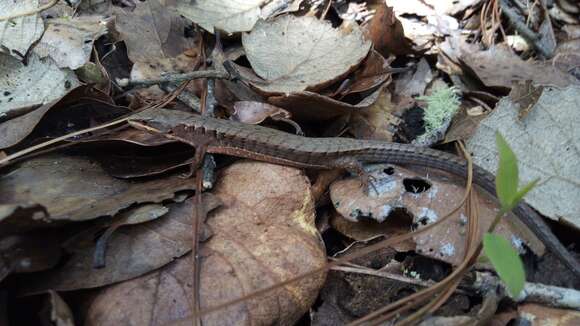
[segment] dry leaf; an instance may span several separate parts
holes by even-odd
[[[472,137],[480,123],[486,116],[486,114],[481,113],[476,115],[470,114],[470,109],[463,108],[459,108],[458,112],[454,117],[450,126],[445,135],[443,143],[447,143],[459,140],[466,140]]]
[[[392,7],[388,7],[386,3],[382,2],[376,9],[374,16],[367,27],[367,33],[374,46],[374,49],[386,57],[391,54],[398,55],[412,54],[412,50],[408,40],[405,37],[402,24],[395,16]]]
[[[49,58],[41,59],[31,53],[26,66],[16,59],[7,55],[0,53],[0,121],[29,112],[35,106],[42,105],[54,100],[62,97],[70,90],[76,87],[79,83],[73,72],[67,69],[59,69],[54,62]]]
[[[309,190],[309,182],[300,170],[276,165],[246,161],[229,167],[223,171],[215,191],[225,205],[209,214],[207,221],[214,235],[201,246],[201,301],[202,309],[232,300],[319,267],[325,263],[326,257],[314,225],[314,207]],[[98,296],[89,309],[87,325],[104,325],[124,323],[139,325],[163,325],[170,323],[191,324],[187,317],[191,315],[191,272],[190,255],[154,273],[107,288]],[[266,294],[203,316],[203,325],[222,325],[226,324],[249,325],[294,324],[313,304],[324,281],[324,277],[319,275],[286,286]]]
[[[6,59],[1,58],[3,52],[7,50],[9,55],[13,56],[18,60],[22,60],[28,51],[29,47],[41,37],[44,31],[44,24],[39,14],[28,15],[8,20],[0,20],[0,67],[4,66]],[[6,17],[29,11],[34,10],[40,6],[39,0],[0,0],[0,17]]]
[[[580,207],[578,196],[580,184],[580,161],[578,149],[580,145],[580,113],[578,109],[580,101],[580,87],[573,86],[560,90],[546,87],[538,101],[521,122],[518,117],[519,111],[509,98],[503,98],[493,112],[481,122],[475,134],[467,143],[468,148],[473,154],[474,162],[489,171],[497,171],[498,157],[495,144],[495,134],[498,130],[510,145],[518,159],[520,187],[537,178],[541,181],[526,196],[526,201],[543,215],[556,220],[561,219],[580,228],[580,220],[578,214]]]
[[[374,50],[371,50],[367,58],[364,60],[359,69],[356,70],[351,77],[352,83],[343,90],[340,90],[340,95],[344,96],[355,93],[360,93],[372,90],[384,83],[388,84],[391,80],[390,63],[395,59],[392,57],[387,60],[379,53]]]
[[[113,215],[121,209],[126,208],[135,203],[146,202],[157,202],[173,198],[174,192],[194,188],[194,181],[176,176],[162,179],[143,180],[136,182],[131,182],[115,179],[106,174],[96,162],[83,157],[50,155],[39,157],[26,161],[16,170],[11,173],[0,177],[0,188],[4,189],[0,194],[0,202],[11,204],[26,203],[38,203],[45,206],[50,215],[50,221],[81,221],[93,219],[105,215]]]
[[[113,7],[113,14],[117,17],[116,22],[116,27],[127,46],[128,57],[134,62],[142,61],[150,59],[155,60],[168,57],[174,57],[182,53],[187,49],[195,46],[193,38],[185,37],[185,29],[188,25],[187,21],[171,10],[164,4],[168,1],[158,0],[150,0],[146,1],[135,1],[135,7],[132,11],[130,8]]]
[[[553,308],[542,305],[532,303],[529,303],[518,306],[518,313],[523,323],[529,323],[535,325],[548,325],[571,326],[580,324],[580,312],[569,309],[561,309]]]
[[[259,21],[251,32],[243,34],[242,41],[248,59],[253,69],[266,82],[256,82],[252,83],[255,87],[264,92],[271,93],[288,93],[319,89],[336,81],[350,72],[365,58],[372,44],[365,40],[359,27],[355,23],[345,24],[338,28],[333,28],[330,22],[319,20],[315,17],[297,17],[290,15],[285,15],[270,21]]]
[[[230,33],[251,31],[258,19],[266,20],[282,13],[297,11],[302,0],[246,0],[242,1],[236,0],[200,0],[194,1],[182,0],[178,0],[174,7],[177,12],[200,26],[211,33],[214,33],[216,29]]]
[[[53,59],[56,64],[59,68],[68,68],[73,70],[81,67],[89,61],[93,46],[94,41],[101,36],[107,33],[108,29],[107,25],[111,22],[111,18],[107,18],[100,16],[82,16],[73,18],[59,18],[47,20],[47,27],[41,39],[32,51],[42,58],[49,57]]]
[[[246,31],[250,31],[256,22],[260,18],[261,12],[260,7],[269,0],[246,0],[242,1],[234,0],[199,0],[192,2],[188,0],[178,0],[175,9],[180,14],[196,23],[206,30],[212,33],[217,29],[230,33]]]
[[[69,254],[64,264],[54,269],[30,278],[23,278],[26,284],[22,292],[28,294],[40,293],[48,289],[60,291],[66,291],[104,286],[137,277],[161,267],[188,253],[191,249],[191,215],[193,211],[192,199],[188,199],[185,203],[168,205],[169,211],[166,215],[152,221],[123,227],[112,234],[108,241],[105,259],[106,263],[103,268],[95,269],[93,265],[95,250],[95,239],[101,234],[100,229],[91,229],[67,241],[65,249]],[[204,197],[209,207],[216,207],[215,200]]]
[[[419,172],[395,166],[388,166],[371,174],[376,178],[374,189],[378,190],[379,196],[371,190],[371,196],[364,193],[361,187],[359,178],[352,178],[334,182],[330,188],[331,199],[336,209],[345,218],[351,221],[375,220],[380,223],[388,223],[391,218],[396,218],[402,210],[411,216],[414,225],[421,227],[432,223],[441,218],[460,202],[464,193],[463,181],[437,170],[415,169]],[[414,237],[417,253],[456,265],[463,261],[465,250],[465,238],[467,231],[465,208],[463,207],[443,224],[425,233]],[[513,245],[520,250],[524,250],[521,244],[525,242],[537,252],[542,253],[543,247],[527,228],[513,218],[516,228],[503,219],[495,230],[512,240]],[[492,222],[499,209],[492,196],[482,193],[479,197],[480,232],[486,230]],[[530,241],[526,241],[519,237],[521,232]],[[376,168],[383,167],[379,164]]]
[[[563,87],[571,85],[580,85],[580,82],[572,76],[559,70],[548,63],[536,61],[524,61],[508,49],[500,46],[496,46],[484,51],[479,51],[466,53],[462,53],[460,58],[465,65],[470,68],[483,83],[488,87],[498,87],[511,88],[514,82],[523,82],[527,80],[532,80],[535,84],[552,85]]]

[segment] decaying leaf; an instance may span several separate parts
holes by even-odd
[[[6,51],[19,60],[22,60],[28,51],[29,47],[41,37],[44,31],[44,25],[42,19],[38,13],[34,14],[28,15],[8,20],[0,19],[0,54]],[[21,0],[17,1],[11,0],[0,0],[0,17],[7,17],[32,10],[34,10],[39,7],[40,0]],[[4,59],[0,59],[0,69],[3,65]]]
[[[354,68],[366,57],[371,45],[369,41],[365,40],[359,27],[354,23],[344,23],[340,28],[333,28],[330,22],[319,20],[315,17],[298,17],[287,15],[269,21],[258,22],[251,32],[243,34],[242,41],[248,59],[253,69],[266,82],[254,82],[253,86],[264,92],[273,93],[287,93],[318,89],[335,81],[349,73]]]
[[[394,218],[402,224],[399,214],[405,212],[411,216],[413,225],[420,227],[430,224],[443,217],[459,204],[464,193],[463,180],[459,180],[441,171],[420,169],[412,170],[394,166],[390,166],[372,173],[376,180],[373,187],[380,193],[369,196],[363,192],[358,178],[347,179],[333,183],[330,189],[331,200],[339,213],[345,218],[351,221],[359,221],[374,220],[380,223],[388,223],[390,218]],[[464,206],[450,218],[450,219],[426,233],[415,236],[416,250],[420,254],[457,265],[463,260],[465,251],[465,237],[467,233],[467,219]],[[513,245],[523,251],[522,241],[535,251],[542,254],[543,246],[535,238],[532,233],[512,216],[509,223],[503,219],[495,230],[512,240]],[[499,209],[492,197],[482,192],[479,196],[479,226],[481,233],[488,229]],[[516,223],[515,229],[510,223]],[[357,228],[352,224],[350,228]],[[527,240],[522,240],[521,235]],[[361,228],[365,228],[364,222]]]
[[[36,106],[44,104],[61,97],[70,90],[76,87],[79,83],[73,72],[67,69],[59,69],[51,58],[41,59],[33,54],[30,55],[26,66],[13,57],[0,53],[0,121],[15,116],[28,112]]]
[[[59,68],[68,68],[73,70],[79,68],[88,62],[93,48],[94,41],[101,36],[107,33],[108,29],[107,25],[111,22],[111,19],[100,16],[82,16],[73,18],[57,18],[48,20],[46,29],[39,43],[35,46],[33,51],[41,58],[49,57],[53,59],[56,64]]]
[[[578,108],[580,101],[580,87],[573,86],[562,89],[545,88],[537,102],[524,118],[520,122],[519,109],[509,98],[502,99],[495,110],[481,123],[474,136],[467,143],[468,148],[474,155],[474,162],[490,171],[497,171],[498,155],[494,144],[496,130],[503,135],[518,158],[520,178],[520,187],[537,178],[541,181],[526,197],[526,201],[544,215],[556,220],[561,219],[580,228],[580,221],[577,214],[580,210],[580,203],[577,199],[580,185],[580,161],[578,149],[580,145],[580,135],[578,127],[580,123],[580,116]]]
[[[215,191],[225,205],[209,214],[207,221],[214,235],[201,246],[201,303],[202,309],[232,300],[321,266],[326,260],[324,251],[320,245],[314,223],[314,208],[309,189],[309,183],[300,170],[265,163],[244,162],[230,166],[224,170]],[[192,323],[187,319],[191,314],[191,270],[190,255],[154,273],[104,289],[89,308],[88,324],[114,324],[129,321],[133,324],[162,325],[180,321],[185,325]],[[204,325],[239,324],[294,324],[310,307],[316,298],[324,280],[324,276],[318,275],[287,286],[244,302],[229,306],[215,313],[202,316]],[[271,187],[264,188],[265,183]]]

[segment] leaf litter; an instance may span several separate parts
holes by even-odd
[[[217,185],[203,196],[204,210],[194,205],[195,178],[190,177],[195,149],[166,136],[168,126],[178,125],[201,109],[208,114],[311,136],[348,137],[412,143],[425,135],[428,107],[423,99],[438,88],[456,89],[460,105],[455,115],[448,116],[430,145],[450,152],[457,139],[466,141],[476,163],[493,172],[497,165],[492,133],[500,129],[517,154],[523,181],[540,176],[540,186],[525,198],[543,216],[566,223],[567,232],[574,234],[577,191],[575,141],[578,74],[576,3],[558,0],[526,9],[508,4],[522,1],[290,1],[284,0],[238,1],[83,1],[78,3],[0,0],[0,233],[0,308],[14,324],[55,322],[64,325],[83,318],[86,324],[190,324],[197,300],[193,294],[192,271],[200,270],[200,310],[223,305],[217,312],[202,315],[204,325],[239,324],[339,324],[351,322],[413,293],[424,301],[445,296],[422,296],[421,289],[445,278],[464,262],[465,253],[470,250],[468,221],[477,215],[481,234],[499,209],[490,195],[479,191],[471,206],[462,207],[441,225],[427,228],[461,202],[465,182],[439,171],[397,166],[386,167],[374,179],[392,187],[379,194],[361,188],[358,178],[345,178],[339,173],[324,174],[246,160],[235,163],[223,155],[214,155],[215,173],[204,176],[203,185]],[[575,288],[579,283],[545,253],[542,244],[522,226],[502,220],[498,230],[526,258],[530,280]],[[426,322],[471,321],[507,317],[486,315],[475,303],[495,296],[478,288],[470,293],[455,292]],[[324,272],[326,261],[357,253],[383,239],[396,238],[424,228],[428,231]],[[195,79],[182,89],[172,76],[199,71],[227,73],[228,79]],[[193,267],[191,256],[194,211],[206,216],[198,231],[200,260]],[[151,134],[127,125],[125,117],[147,119],[161,133]],[[319,273],[278,287],[279,283],[319,268]],[[486,261],[472,262],[478,275],[490,268]],[[516,315],[519,311],[500,302],[496,309]],[[47,309],[40,315],[34,300],[45,302]],[[564,242],[575,239],[558,232]],[[146,88],[136,81],[152,81]],[[272,285],[273,291],[255,294]],[[552,312],[533,310],[542,316]]]

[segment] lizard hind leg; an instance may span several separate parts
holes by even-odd
[[[349,156],[345,156],[331,161],[330,165],[331,167],[343,169],[349,172],[349,173],[358,175],[360,179],[363,190],[366,195],[369,195],[371,188],[375,194],[380,194],[374,183],[375,177],[366,171],[362,162],[355,158]]]

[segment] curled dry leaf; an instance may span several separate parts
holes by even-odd
[[[392,54],[397,55],[405,55],[413,53],[409,40],[405,38],[404,30],[402,25],[393,12],[393,8],[388,6],[383,0],[378,6],[372,19],[366,27],[366,31],[369,38],[372,42],[375,50],[385,56]]]
[[[326,258],[314,225],[314,207],[309,190],[309,182],[300,170],[292,168],[263,163],[243,162],[224,169],[214,193],[224,202],[224,206],[210,213],[207,222],[214,234],[201,248],[201,300],[202,310],[240,297],[319,267],[325,264]],[[86,322],[92,325],[106,325],[129,321],[133,324],[160,325],[171,323],[191,324],[191,283],[192,271],[189,255],[154,273],[104,289],[91,305]],[[245,325],[294,324],[313,304],[324,281],[323,274],[285,286],[266,294],[203,316],[203,325],[219,325],[228,324]]]
[[[459,204],[464,193],[463,181],[437,170],[416,169],[420,172],[395,166],[389,166],[373,176],[378,179],[374,187],[379,191],[379,195],[368,196],[363,192],[358,178],[347,179],[333,183],[330,189],[331,198],[335,207],[344,218],[352,221],[372,219],[383,223],[402,210],[411,216],[414,225],[421,227],[430,224],[443,217]],[[462,208],[445,222],[426,233],[414,237],[416,244],[416,251],[424,255],[456,265],[462,261],[465,250],[464,244],[467,230],[465,208]],[[532,249],[539,253],[543,253],[543,246],[519,220],[512,218],[509,223],[502,219],[495,232],[505,235],[519,249],[523,249],[522,242],[526,242]],[[478,198],[479,206],[480,232],[484,232],[492,222],[499,209],[493,198],[482,191]],[[510,223],[515,223],[516,229]],[[524,236],[526,241],[519,237]]]
[[[288,120],[291,116],[289,112],[276,106],[265,103],[250,101],[239,101],[234,104],[234,113],[231,117],[237,121],[252,124],[258,124],[262,122],[269,117],[276,119],[283,118]]]
[[[367,58],[362,63],[360,67],[355,71],[350,79],[351,83],[344,89],[340,91],[340,95],[345,96],[354,93],[360,93],[375,89],[377,87],[385,83],[389,83],[392,78],[391,73],[389,70],[390,66],[389,64],[393,61],[394,57],[389,58],[389,60],[385,59],[381,54],[374,50],[371,50]]]
[[[260,21],[250,33],[243,34],[242,41],[248,59],[256,74],[266,82],[253,82],[253,86],[265,93],[288,93],[320,89],[335,82],[357,67],[366,56],[371,46],[371,42],[364,39],[362,32],[356,23],[344,23],[338,28],[333,28],[330,22],[307,16],[297,17],[290,15],[285,15],[269,21]]]
[[[106,263],[103,268],[95,269],[93,263],[95,248],[94,239],[100,234],[100,230],[91,229],[67,241],[65,249],[69,254],[65,263],[55,269],[23,279],[26,284],[21,292],[28,294],[40,293],[50,289],[61,291],[66,291],[104,286],[134,278],[159,268],[171,262],[187,253],[191,250],[191,216],[193,209],[192,200],[188,200],[183,203],[168,205],[169,211],[166,215],[149,222],[126,226],[111,235],[108,242],[105,259]],[[215,197],[204,196],[206,207],[211,208],[216,208],[220,204]],[[148,213],[158,214],[150,211]]]
[[[0,121],[9,118],[29,112],[36,106],[45,104],[63,96],[70,90],[76,87],[79,83],[73,72],[67,69],[59,69],[51,58],[42,59],[33,53],[29,57],[26,66],[13,57],[0,53],[0,67],[2,74],[0,74]]]
[[[9,54],[20,60],[24,59],[29,47],[41,37],[44,31],[44,24],[40,16],[37,12],[36,14],[28,15],[8,20],[0,20],[0,45],[0,49],[7,49]],[[0,12],[1,17],[11,16],[19,13],[34,10],[39,7],[39,0],[23,0],[19,1],[7,0],[0,0]],[[6,50],[0,50],[1,54]],[[0,62],[0,68],[4,64]]]
[[[126,208],[135,203],[150,202],[157,202],[173,198],[175,192],[194,188],[194,180],[173,176],[161,179],[143,180],[136,182],[130,182],[116,179],[109,176],[95,161],[79,156],[62,156],[51,155],[34,158],[25,162],[16,170],[11,173],[0,177],[0,186],[3,190],[0,194],[0,202],[16,205],[22,203],[37,203],[45,206],[50,216],[49,221],[81,221],[93,219],[105,215],[113,215],[120,210]]]
[[[268,102],[285,109],[292,113],[292,116],[298,120],[305,121],[318,121],[329,120],[341,116],[364,111],[376,102],[383,90],[383,87],[380,87],[370,94],[363,98],[357,104],[351,104],[330,98],[331,97],[308,91],[298,92],[282,95],[269,97]]]
[[[33,51],[41,58],[49,57],[53,59],[56,64],[59,68],[68,68],[73,70],[79,68],[88,62],[93,48],[94,41],[101,36],[107,33],[109,25],[113,19],[100,16],[82,16],[71,18],[57,18],[48,20],[46,30],[41,39],[35,47]]]

